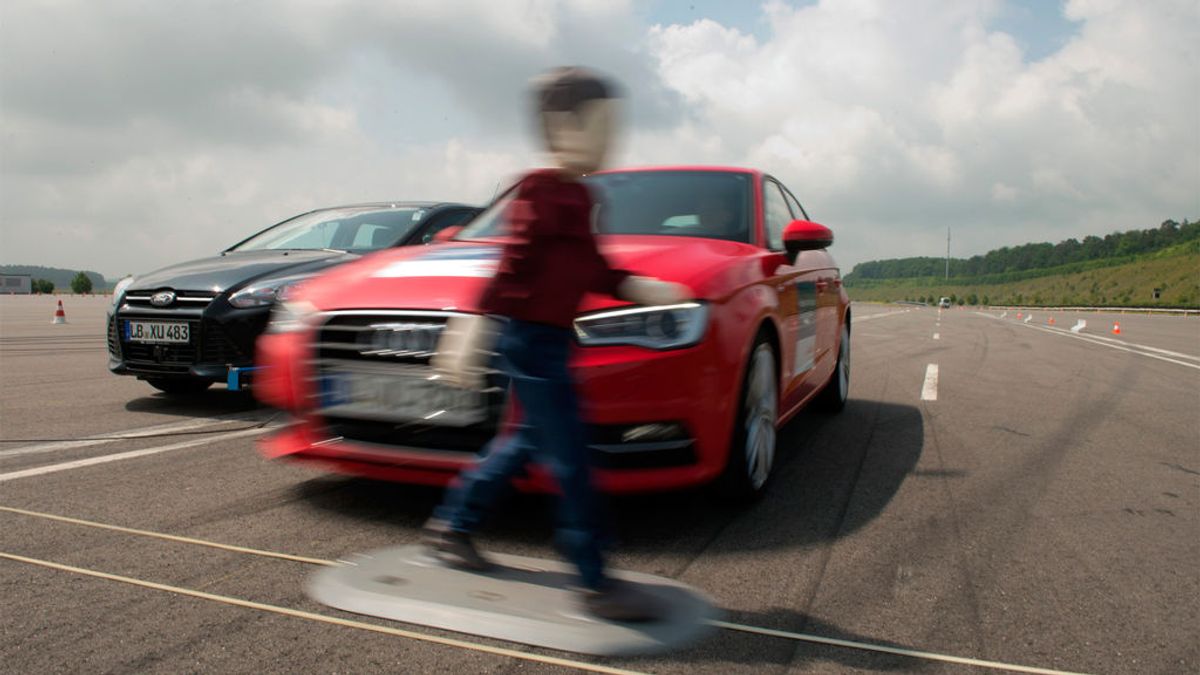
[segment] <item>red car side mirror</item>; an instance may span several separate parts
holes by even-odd
[[[820,224],[804,220],[794,220],[785,227],[783,234],[784,246],[792,260],[802,251],[824,249],[832,245],[834,238],[832,230]]]
[[[463,229],[463,226],[457,225],[453,225],[445,228],[435,233],[429,243],[434,244],[448,242]]]

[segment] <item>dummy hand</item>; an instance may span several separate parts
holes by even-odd
[[[449,384],[465,389],[482,390],[486,384],[486,373],[492,349],[501,325],[499,321],[480,315],[455,315],[450,318],[438,342],[435,353],[431,359],[432,368]]]
[[[693,296],[689,288],[681,284],[644,277],[634,276],[629,276],[620,283],[617,293],[617,297],[635,303],[645,305],[659,305],[672,304],[690,300]]]

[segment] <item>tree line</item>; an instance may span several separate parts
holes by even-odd
[[[73,293],[80,294],[92,293],[94,287],[90,277],[81,270],[70,282],[70,287]],[[55,290],[56,286],[52,281],[45,279],[40,278],[31,280],[31,293],[52,294]]]
[[[33,283],[33,292],[39,292],[39,282],[42,282],[40,292],[47,293],[53,292],[55,288],[62,289],[70,288],[77,293],[85,293],[108,288],[110,284],[99,273],[88,270],[83,271],[61,268],[27,265],[4,264],[0,266],[0,274],[31,275]]]
[[[1158,228],[1111,233],[1103,237],[1087,236],[1082,241],[1072,238],[1054,244],[1048,243],[1034,243],[992,250],[985,254],[963,259],[951,258],[949,262],[950,277],[975,277],[987,275],[1005,275],[1014,273],[1151,253],[1200,239],[1200,221],[1190,222],[1185,218],[1182,223],[1167,219]],[[914,257],[910,258],[879,260],[860,263],[846,277],[846,283],[875,279],[892,279],[926,277],[943,277],[946,272],[946,259],[935,257]]]

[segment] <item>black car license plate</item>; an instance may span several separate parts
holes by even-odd
[[[129,342],[159,344],[186,344],[190,342],[190,325],[185,322],[166,322],[125,320],[125,340]]]

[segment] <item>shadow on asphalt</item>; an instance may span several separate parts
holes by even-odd
[[[921,412],[914,406],[851,399],[843,413],[833,417],[803,412],[780,431],[777,470],[764,496],[752,505],[732,506],[706,488],[652,495],[611,498],[609,505],[619,550],[635,553],[694,551],[708,555],[801,547],[825,543],[851,534],[880,515],[917,463],[923,448],[924,433]],[[418,528],[442,499],[441,489],[330,475],[310,480],[295,486],[301,501],[315,508],[366,521],[387,522],[400,529]],[[482,532],[488,540],[535,543],[551,541],[554,507],[551,496],[515,494],[501,505]]]
[[[261,408],[266,411],[266,407],[259,404],[249,392],[231,391],[218,387],[194,394],[168,394],[160,392],[143,383],[147,390],[147,395],[127,402],[124,408],[130,412],[160,414],[181,417],[203,418],[226,414],[246,412]]]

